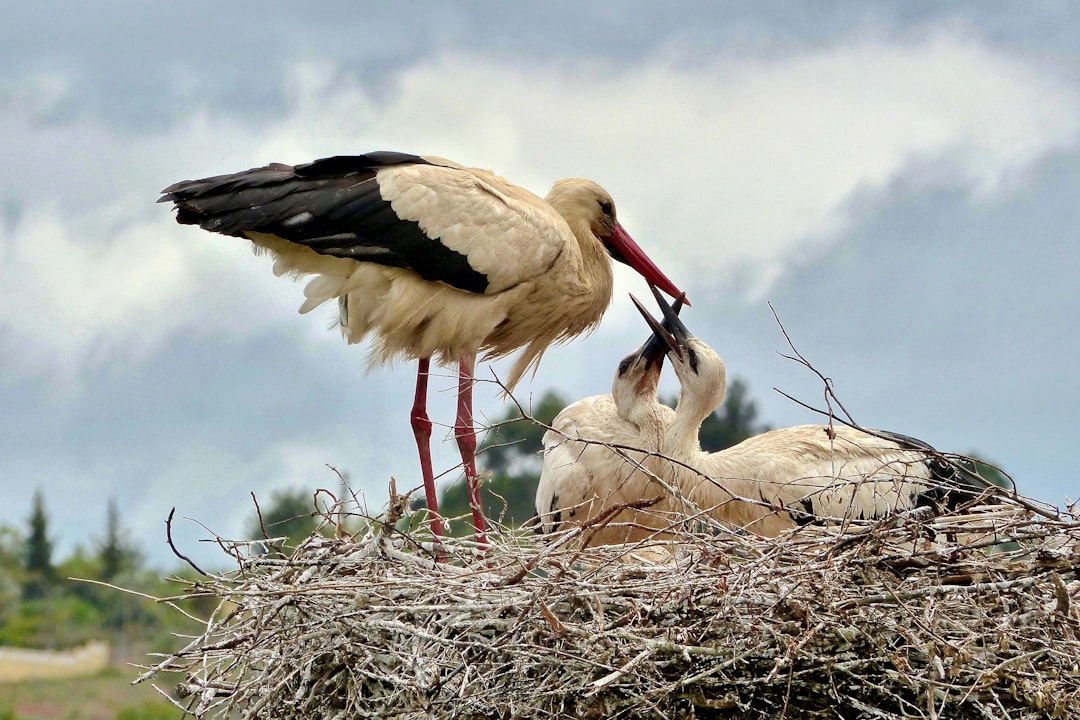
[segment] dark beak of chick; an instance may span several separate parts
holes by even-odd
[[[664,318],[661,327],[671,335],[680,348],[676,355],[681,358],[682,354],[681,349],[685,347],[687,341],[692,335],[687,327],[679,317],[679,311],[682,305],[682,296],[670,306],[657,289],[650,285],[651,290]]]
[[[664,358],[668,352],[673,352],[679,358],[683,358],[683,351],[678,339],[668,327],[677,327],[672,323],[671,318],[685,331],[685,327],[679,319],[678,314],[684,304],[682,295],[670,306],[664,301],[655,287],[651,287],[665,315],[665,319],[663,323],[658,322],[632,294],[631,299],[653,332],[639,351],[639,356],[645,359],[649,367],[662,365]]]

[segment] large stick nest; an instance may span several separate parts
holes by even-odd
[[[185,592],[216,596],[221,602],[201,635],[142,675],[143,681],[164,670],[180,671],[179,704],[198,718],[933,718],[1061,718],[1080,717],[1080,527],[1074,509],[1036,514],[1005,502],[965,515],[928,516],[918,512],[833,531],[805,527],[773,540],[706,527],[685,533],[673,553],[666,544],[581,549],[582,527],[552,541],[509,530],[492,531],[486,553],[469,540],[447,539],[439,547],[447,562],[436,563],[428,529],[402,520],[403,500],[394,495],[387,515],[363,518],[362,530],[345,533],[341,503],[325,516],[336,537],[313,536],[289,555],[237,556],[238,570],[190,583]],[[1011,544],[988,551],[989,540],[965,546],[953,542],[957,528]]]

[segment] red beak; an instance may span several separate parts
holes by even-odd
[[[685,294],[677,288],[674,284],[645,253],[629,235],[621,225],[616,222],[611,233],[604,241],[607,248],[612,257],[630,266],[641,275],[650,283],[666,293],[674,299],[682,297],[685,305],[689,306],[690,302],[685,299]]]

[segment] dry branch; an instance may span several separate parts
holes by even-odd
[[[735,533],[685,535],[680,543],[582,549],[571,534],[545,543],[531,535],[502,529],[491,532],[486,555],[470,541],[448,538],[438,547],[451,561],[436,565],[432,538],[421,522],[365,516],[363,508],[348,507],[363,528],[350,536],[342,533],[343,504],[327,510],[339,537],[312,536],[286,559],[245,557],[234,572],[200,578],[194,590],[216,594],[221,602],[202,635],[140,676],[142,682],[164,669],[184,672],[178,703],[199,718],[822,718],[1066,718],[1080,715],[1080,525],[1072,507],[1049,520],[1013,505],[1011,514],[992,508],[995,541],[1016,540],[1007,553],[926,540],[927,520],[914,515],[883,524],[845,527],[844,531],[805,527],[773,540]],[[985,521],[974,514],[933,518],[938,527],[973,526]],[[398,519],[405,504],[396,496],[390,500]]]

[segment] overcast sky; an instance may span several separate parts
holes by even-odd
[[[773,387],[820,407],[823,387],[813,374],[778,356],[789,350],[767,304],[771,303],[799,350],[827,377],[856,421],[920,437],[944,450],[981,453],[1013,475],[1022,492],[1059,505],[1080,495],[1071,453],[1077,440],[1080,229],[1080,5],[1067,2],[760,2],[354,3],[189,2],[178,5],[103,0],[95,3],[5,3],[0,32],[0,361],[0,524],[25,528],[34,489],[43,490],[60,556],[102,534],[108,498],[118,499],[124,524],[155,565],[173,567],[162,529],[170,507],[225,536],[237,536],[252,513],[249,491],[267,500],[275,488],[335,488],[334,466],[378,509],[392,475],[403,489],[420,485],[408,416],[415,370],[408,364],[366,372],[364,347],[348,347],[330,330],[333,307],[299,316],[303,284],[277,277],[243,242],[177,225],[157,191],[176,180],[379,149],[434,154],[492,170],[542,195],[560,177],[590,177],[613,193],[623,225],[693,300],[686,323],[725,358],[730,375],[745,378],[765,420],[777,427],[816,419]],[[608,391],[617,362],[647,335],[625,293],[648,297],[641,278],[620,266],[614,303],[597,333],[549,352],[536,378],[518,387],[522,402],[553,388],[569,400]],[[205,562],[222,561],[196,522],[176,527],[182,549]],[[434,381],[434,422],[453,422],[453,380]],[[436,471],[455,476],[456,446],[436,430]],[[490,384],[477,388],[477,407],[491,417],[505,412]],[[480,378],[506,371],[503,363],[479,369]]]

